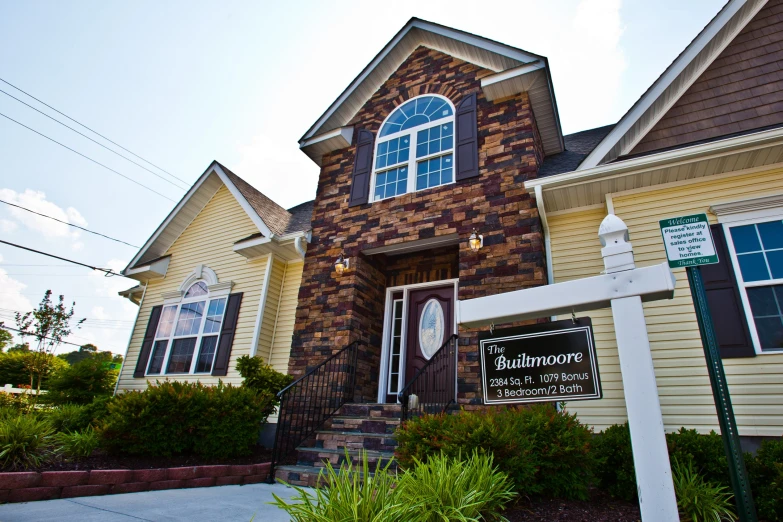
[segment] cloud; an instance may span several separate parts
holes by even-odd
[[[78,210],[72,207],[64,209],[52,202],[47,200],[45,192],[28,189],[21,193],[8,189],[0,189],[0,199],[4,200],[58,220],[86,227],[87,222]],[[9,207],[8,211],[15,222],[20,223],[29,229],[40,233],[48,239],[66,239],[75,240],[80,237],[80,232],[67,225],[42,216],[37,215],[18,208]]]
[[[34,306],[27,297],[22,294],[27,285],[9,276],[5,269],[0,267],[0,307],[4,313],[0,317],[0,321],[4,321],[8,325],[13,325],[13,320],[9,314],[14,314],[8,310],[17,311],[23,311],[32,310]],[[0,262],[2,262],[2,256],[0,256]]]
[[[0,231],[7,233],[12,233],[18,229],[18,224],[12,221],[4,219],[0,219]]]

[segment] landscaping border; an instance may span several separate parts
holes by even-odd
[[[15,472],[0,473],[0,502],[23,502],[54,499],[159,490],[232,485],[241,485],[266,482],[271,468],[271,462],[258,464],[236,465],[213,465],[149,469],[126,469],[75,471]]]

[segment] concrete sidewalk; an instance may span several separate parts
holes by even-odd
[[[156,522],[203,521],[248,522],[254,517],[254,522],[286,522],[290,520],[285,512],[266,503],[273,500],[272,492],[285,500],[296,494],[295,490],[279,484],[253,484],[242,486],[228,486],[170,490],[66,499],[0,505],[0,522],[56,521],[61,522],[120,522],[143,521]]]

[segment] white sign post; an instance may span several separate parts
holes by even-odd
[[[608,307],[612,309],[629,423],[642,520],[648,522],[670,522],[679,520],[658,394],[642,302],[673,298],[675,279],[666,263],[649,267],[636,268],[626,225],[616,216],[608,215],[600,225],[599,231],[605,268],[603,275],[458,302],[459,322],[466,328],[513,322]]]

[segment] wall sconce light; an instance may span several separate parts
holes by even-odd
[[[483,235],[478,234],[476,229],[474,228],[470,236],[468,241],[470,249],[474,252],[478,252],[483,246]]]
[[[345,258],[343,253],[340,254],[334,264],[335,269],[338,275],[342,275],[345,270],[349,268],[349,259]]]

